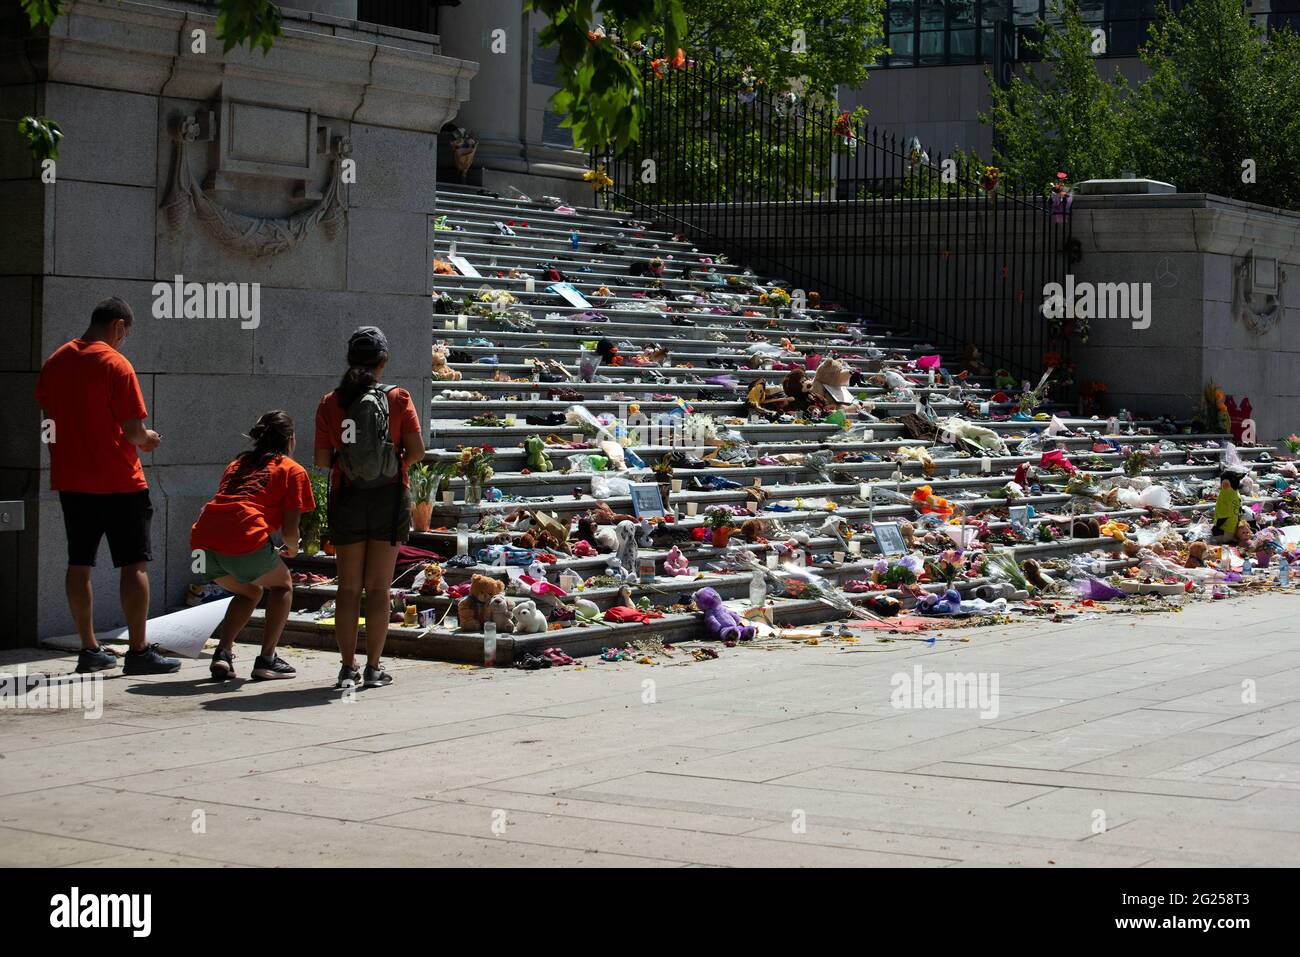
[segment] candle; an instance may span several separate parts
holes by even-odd
[[[535,281],[532,275],[525,276],[525,291],[528,293],[533,293],[535,288]]]
[[[991,474],[991,459],[987,456],[981,457],[981,472],[984,474]]]
[[[687,508],[687,516],[696,516],[698,508],[698,503],[694,501],[686,502]]]
[[[845,556],[845,552],[841,550],[837,550],[833,552],[833,560],[837,563],[843,563]]]
[[[450,505],[454,504],[454,491],[450,490],[447,490],[442,493],[443,503],[446,505]]]
[[[671,488],[674,493],[678,493],[682,491],[683,485],[683,479],[671,479]]]
[[[861,554],[861,541],[854,539],[848,542],[849,553],[856,556]]]

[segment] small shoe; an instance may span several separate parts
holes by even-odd
[[[366,664],[364,671],[364,686],[368,688],[380,687],[389,685],[393,683],[393,679],[392,675],[383,669],[382,665],[377,667]]]
[[[179,659],[169,658],[160,653],[157,644],[151,644],[139,652],[129,651],[125,654],[123,673],[129,675],[169,674],[178,671],[182,665]]]
[[[341,667],[335,686],[336,689],[349,690],[354,690],[360,687],[362,683],[362,678],[360,670],[354,667],[349,667],[345,665]]]
[[[235,676],[233,651],[218,647],[214,653],[210,665],[210,673],[213,681],[225,681]]]
[[[292,678],[296,676],[296,669],[281,658],[274,652],[270,659],[262,655],[256,657],[252,671],[252,680],[271,680]]]
[[[94,649],[82,649],[79,653],[75,673],[83,674],[97,672],[117,667],[117,657],[100,646]]]

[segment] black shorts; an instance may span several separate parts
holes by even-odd
[[[152,560],[151,545],[151,523],[153,512],[149,491],[145,489],[136,492],[104,494],[72,492],[60,492],[59,496],[66,532],[69,566],[94,566],[101,539],[107,535],[113,565],[118,568]]]
[[[410,520],[411,494],[404,485],[394,484],[375,488],[332,488],[329,493],[328,514],[329,537],[337,547],[370,541],[405,543],[408,539]]]

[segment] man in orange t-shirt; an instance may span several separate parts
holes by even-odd
[[[100,648],[94,633],[91,572],[101,540],[107,537],[114,566],[121,570],[120,596],[130,639],[123,672],[129,675],[177,672],[180,661],[165,657],[145,639],[150,593],[147,564],[151,559],[151,522],[153,511],[138,451],[152,452],[160,443],[159,435],[143,425],[148,414],[132,364],[117,350],[129,333],[134,317],[127,302],[114,296],[95,305],[87,332],[60,347],[44,362],[35,395],[44,415],[43,434],[50,450],[51,488],[59,493],[68,546],[68,566],[65,579],[67,599],[82,645],[76,671],[86,673],[114,667],[117,659]]]

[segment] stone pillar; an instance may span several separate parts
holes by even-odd
[[[500,189],[509,184],[531,194],[550,193],[574,202],[590,203],[590,191],[580,179],[588,164],[584,153],[572,148],[572,137],[550,110],[548,101],[557,88],[553,50],[537,45],[537,32],[548,22],[540,14],[522,12],[518,0],[480,0],[440,11],[439,34],[444,54],[478,62],[480,69],[472,84],[471,96],[457,115],[454,123],[475,132],[480,142],[469,182]],[[444,178],[455,179],[448,154],[444,166]]]
[[[192,30],[214,31],[215,7],[161,2],[71,0],[46,38],[32,38],[20,24],[17,4],[0,8],[0,46],[17,54],[0,58],[2,115],[45,114],[59,120],[65,135],[54,181],[45,182],[16,135],[0,136],[0,292],[5,296],[7,348],[0,364],[0,497],[27,500],[27,529],[0,542],[0,644],[24,644],[73,631],[62,590],[67,547],[57,499],[51,491],[33,384],[45,357],[85,329],[94,302],[117,293],[131,304],[137,321],[122,350],[137,370],[152,426],[164,440],[144,461],[154,505],[151,615],[180,606],[191,582],[189,528],[257,414],[283,408],[296,419],[300,460],[309,463],[315,405],[342,375],[346,337],[359,324],[383,326],[394,348],[385,380],[410,390],[427,424],[429,411],[430,265],[438,132],[467,96],[476,65],[438,55],[436,38],[321,23],[286,8],[285,33],[269,52],[192,48]],[[158,312],[160,292],[180,274],[186,282],[259,288],[259,312],[254,323],[221,314],[187,318]],[[121,626],[115,573],[103,548],[94,574],[97,628]]]

